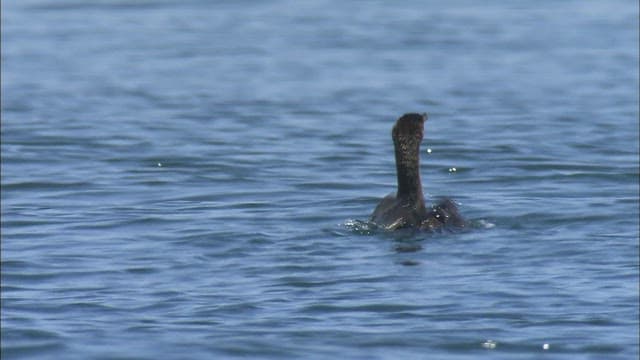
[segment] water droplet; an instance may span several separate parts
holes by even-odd
[[[543,343],[543,347],[542,345],[543,350],[547,350],[549,349],[549,345],[550,344],[546,343],[544,345]]]
[[[158,162],[157,165],[158,167],[162,167],[162,163]]]
[[[449,167],[449,172],[455,172],[458,170],[454,167],[450,168]]]
[[[427,150],[427,154],[428,152],[430,154],[432,151],[431,147],[430,149],[429,147]]]

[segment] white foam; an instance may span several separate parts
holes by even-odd
[[[496,348],[497,344],[495,341],[491,340],[487,340],[481,344],[482,346],[483,347],[487,349],[492,349]]]
[[[480,225],[484,228],[486,229],[490,229],[496,226],[494,225],[496,224],[487,221],[485,220],[479,220],[478,223]]]

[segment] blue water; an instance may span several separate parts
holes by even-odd
[[[479,359],[637,359],[639,354],[639,147],[638,2],[633,0],[591,1],[345,1],[63,0],[2,1],[2,359],[210,359],[214,358]],[[378,231],[366,222],[378,200],[395,189],[395,170],[390,131],[395,119],[405,112],[429,112],[421,155],[423,183],[428,201],[451,195],[473,226],[468,232],[435,234]]]

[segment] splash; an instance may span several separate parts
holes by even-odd
[[[349,219],[344,223],[344,227],[345,227],[351,231],[363,235],[369,235],[375,233],[378,228],[376,225],[370,222],[354,219]]]

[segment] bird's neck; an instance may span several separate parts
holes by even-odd
[[[399,141],[394,139],[396,161],[397,177],[397,182],[398,188],[397,197],[405,199],[410,202],[415,202],[424,205],[424,197],[422,189],[420,173],[419,150],[419,140],[407,141]]]

